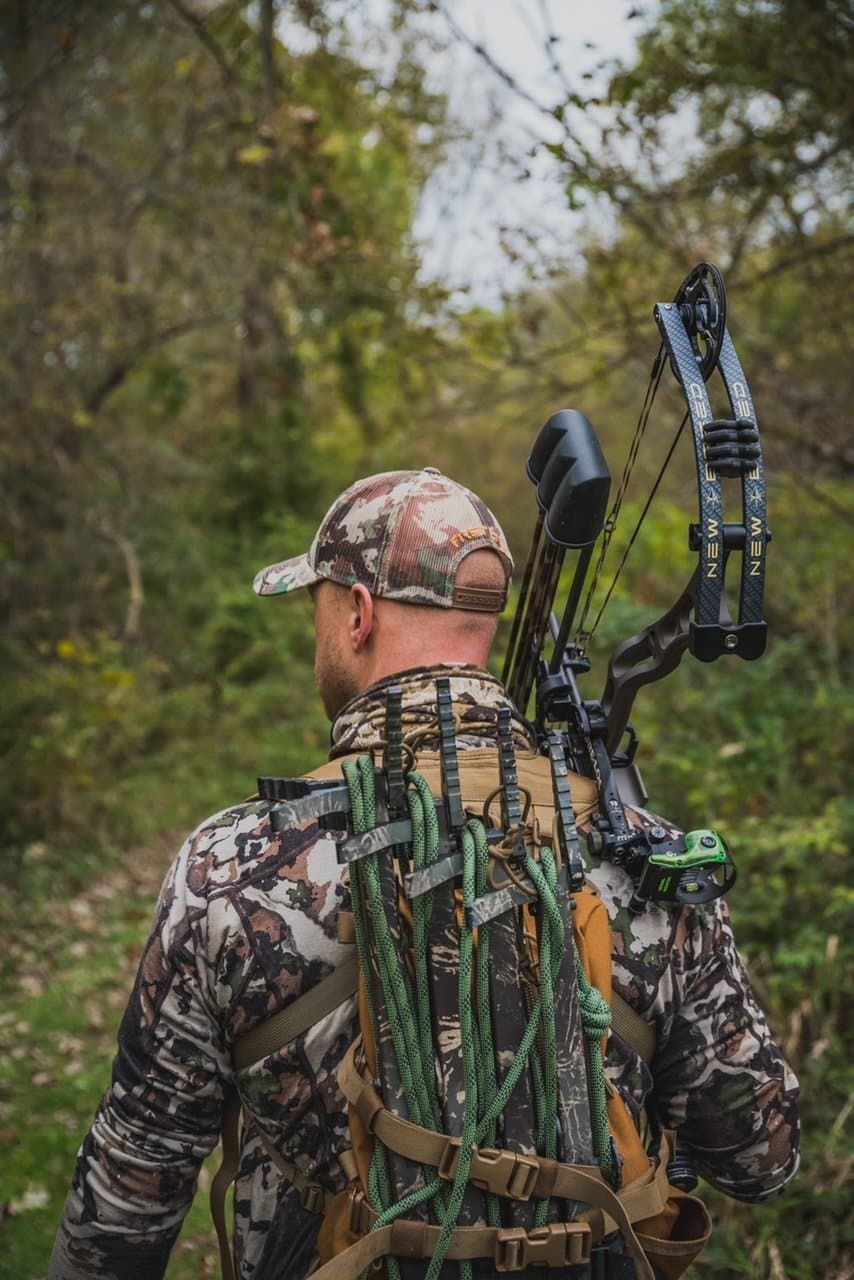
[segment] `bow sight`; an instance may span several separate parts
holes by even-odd
[[[525,467],[536,488],[538,516],[507,651],[502,680],[517,706],[525,712],[536,684],[534,721],[543,751],[560,725],[566,754],[574,770],[597,779],[601,805],[588,841],[593,851],[628,868],[637,880],[633,910],[641,910],[645,901],[704,902],[723,894],[735,880],[734,866],[721,840],[711,831],[671,837],[661,826],[643,829],[628,823],[623,803],[643,806],[647,797],[634,759],[638,740],[628,720],[638,689],[672,672],[687,649],[705,663],[730,653],[752,661],[764,652],[767,628],[762,616],[766,548],[770,537],[766,527],[764,473],[756,416],[746,379],[726,326],[726,291],[720,271],[710,263],[701,263],[686,277],[672,302],[656,304],[653,312],[662,341],[652,369],[648,393],[616,497],[606,518],[611,479],[592,424],[574,409],[556,413],[544,424]],[[689,526],[689,545],[698,557],[696,570],[675,604],[658,619],[621,644],[612,656],[601,699],[583,699],[577,680],[589,670],[588,646],[649,504],[644,509],[593,625],[585,625],[640,441],[667,362],[684,392],[687,408],[665,466],[686,423],[690,421],[697,464],[698,520]],[[566,550],[579,552],[562,617],[553,610]],[[705,386],[717,368],[730,406],[728,415],[716,418]],[[741,519],[726,519],[724,479],[740,483]],[[734,556],[740,563],[737,616],[733,618],[727,598],[727,571]],[[596,543],[600,549],[577,628],[575,620]]]

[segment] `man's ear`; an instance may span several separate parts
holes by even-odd
[[[348,635],[353,652],[358,654],[364,650],[373,631],[375,623],[375,611],[374,600],[369,590],[361,582],[351,585],[350,592],[348,618]]]

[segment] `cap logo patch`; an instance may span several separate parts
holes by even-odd
[[[498,546],[503,548],[504,542],[498,530],[488,526],[477,526],[463,530],[459,530],[453,534],[450,541],[455,550],[465,542],[486,537]]]

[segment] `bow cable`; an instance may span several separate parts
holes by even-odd
[[[585,631],[585,625],[600,578],[618,519],[663,373],[665,348],[663,342],[653,363],[644,401],[630,446],[616,495],[610,512],[604,524],[599,553],[590,581],[577,630],[576,642],[579,648],[585,649],[597,627],[661,480],[687,419],[687,412],[680,426],[614,575],[603,602],[589,631]]]

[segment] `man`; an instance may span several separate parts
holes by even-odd
[[[342,962],[345,950],[336,932],[337,913],[350,902],[333,847],[313,821],[280,834],[272,831],[266,802],[252,801],[210,818],[188,839],[168,875],[132,996],[121,1026],[112,1082],[83,1145],[52,1260],[49,1280],[151,1280],[161,1276],[195,1189],[199,1166],[218,1141],[224,1089],[236,1084],[252,1123],[244,1134],[235,1199],[235,1256],[239,1278],[300,1280],[315,1271],[318,1216],[303,1207],[298,1189],[272,1166],[265,1141],[300,1173],[336,1192],[348,1183],[338,1157],[349,1141],[346,1113],[335,1070],[357,1029],[353,997],[284,1048],[239,1071],[232,1063],[233,1046],[245,1033],[310,989]],[[257,593],[270,596],[307,586],[315,604],[317,687],[332,724],[332,758],[378,747],[383,737],[386,685],[402,685],[405,731],[434,725],[436,677],[450,675],[460,752],[493,743],[505,692],[486,668],[513,567],[506,540],[492,512],[471,492],[429,468],[374,476],[353,484],[329,509],[307,554],[264,569],[254,581]],[[771,1039],[740,962],[723,902],[702,910],[649,908],[634,921],[625,910],[634,886],[625,871],[605,863],[588,869],[615,922],[613,968],[617,989],[657,1030],[653,1074],[622,1041],[612,1040],[608,1072],[636,1114],[647,1104],[692,1147],[702,1176],[729,1194],[754,1201],[777,1192],[798,1167],[797,1083]],[[520,752],[535,749],[533,731],[513,707],[513,735]]]

